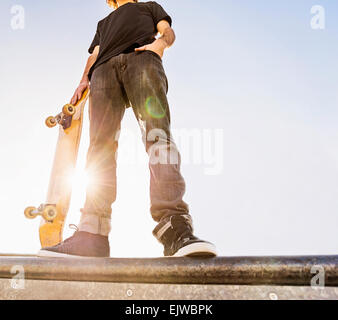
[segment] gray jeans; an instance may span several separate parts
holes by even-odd
[[[116,198],[116,154],[118,147],[118,140],[121,122],[126,108],[131,106],[140,125],[146,150],[149,156],[151,213],[154,220],[158,222],[172,215],[188,215],[188,206],[182,199],[185,192],[185,183],[180,171],[180,156],[172,137],[170,130],[170,113],[167,98],[168,84],[161,58],[156,53],[149,51],[125,54],[114,57],[104,64],[95,69],[91,81],[91,90],[89,115],[90,121],[90,145],[87,157],[87,169],[94,179],[88,187],[85,205],[82,212],[79,230],[108,236],[111,228],[111,207]]]

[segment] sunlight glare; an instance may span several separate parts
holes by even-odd
[[[72,172],[74,173],[70,173],[67,178],[69,184],[73,189],[74,190],[81,190],[86,189],[93,180],[91,176],[87,170],[79,169],[81,168],[77,168]]]

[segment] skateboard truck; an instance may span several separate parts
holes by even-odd
[[[41,204],[38,208],[34,207],[27,207],[24,212],[25,216],[29,219],[33,219],[37,217],[38,216],[42,216],[47,222],[51,222],[57,217],[57,213],[58,213],[55,205],[47,205]]]
[[[61,113],[55,116],[52,116],[48,117],[45,121],[45,125],[46,123],[47,127],[52,128],[56,126],[58,124],[60,124],[63,128],[65,130],[71,126],[72,118],[73,116],[76,112],[76,107],[70,104],[66,104],[63,108]]]

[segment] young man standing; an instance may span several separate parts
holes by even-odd
[[[187,204],[183,200],[185,189],[185,183],[180,171],[180,157],[170,131],[170,114],[167,98],[168,84],[161,60],[165,50],[175,42],[175,34],[171,27],[172,20],[160,5],[153,1],[147,2],[138,2],[138,0],[106,0],[115,10],[98,24],[97,31],[89,50],[90,55],[81,81],[71,101],[73,105],[80,99],[84,90],[90,87],[90,145],[87,158],[87,168],[95,180],[88,187],[86,200],[78,230],[73,236],[56,246],[42,249],[39,254],[43,256],[77,256],[108,257],[110,251],[108,237],[111,227],[111,207],[116,198],[116,154],[118,146],[118,136],[122,118],[127,107],[132,107],[135,115],[140,124],[146,149],[149,156],[151,213],[153,218],[158,224],[152,233],[164,245],[164,256],[216,256],[215,246],[210,243],[199,239],[193,235],[192,221]],[[161,37],[157,39],[155,37],[159,32]]]

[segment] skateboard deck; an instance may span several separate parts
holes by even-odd
[[[46,202],[38,207],[29,207],[25,209],[25,215],[29,220],[41,215],[41,221],[39,231],[40,242],[42,247],[47,247],[56,245],[63,241],[63,235],[64,223],[69,209],[72,191],[72,187],[71,178],[75,170],[82,131],[83,121],[83,112],[90,92],[87,89],[83,94],[82,98],[74,106],[69,104],[65,105],[60,113],[56,116],[48,117],[45,122],[47,127],[51,128],[59,125],[59,133],[49,185]]]

